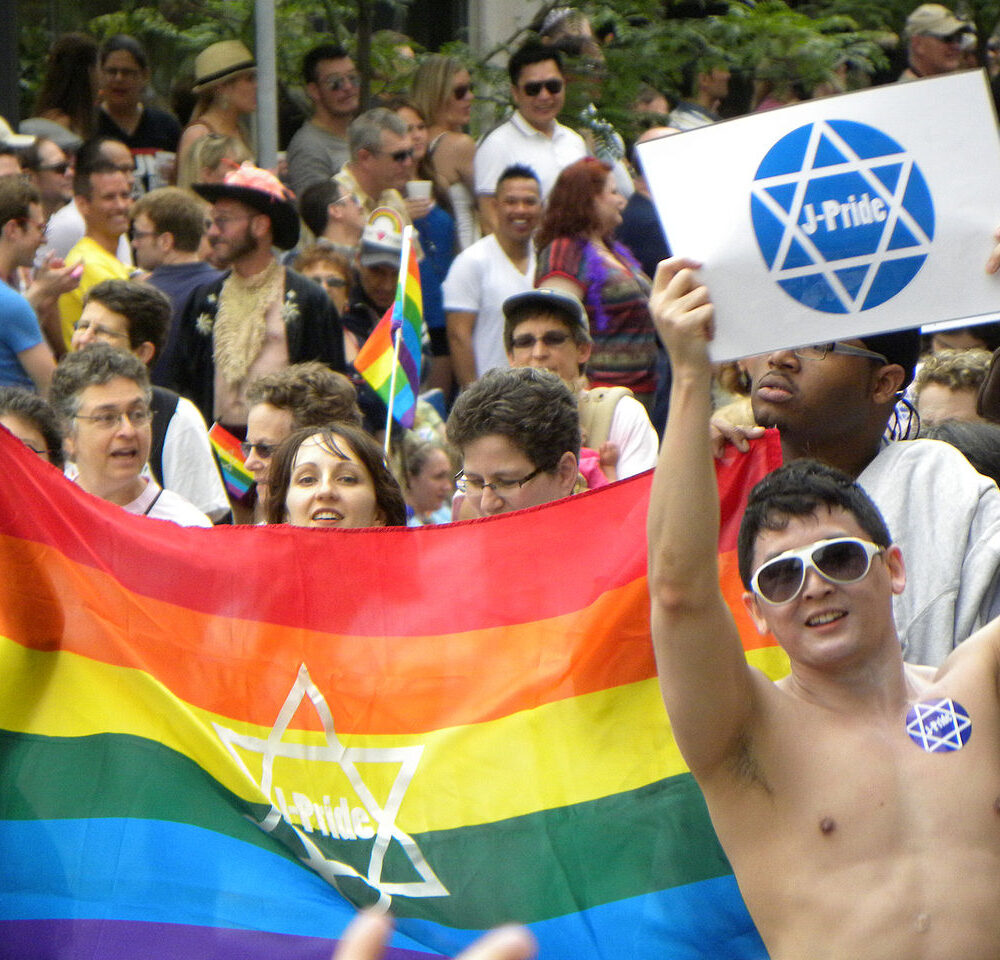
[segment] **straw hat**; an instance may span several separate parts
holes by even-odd
[[[194,66],[194,85],[192,89],[194,93],[201,93],[237,76],[256,69],[256,65],[253,56],[244,44],[237,40],[227,40],[212,44],[196,56]]]
[[[237,169],[226,174],[223,183],[197,183],[192,185],[192,189],[207,201],[213,203],[220,199],[236,200],[269,217],[271,221],[273,242],[277,247],[287,250],[296,246],[299,236],[299,217],[294,201],[294,195],[271,173],[246,162]]]

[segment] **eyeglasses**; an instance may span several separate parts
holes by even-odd
[[[404,163],[412,159],[414,155],[414,152],[412,148],[403,149],[388,153],[384,151],[378,151],[380,154],[388,156],[396,163]]]
[[[148,406],[140,406],[127,411],[107,411],[91,415],[76,414],[74,419],[89,421],[94,423],[99,429],[106,430],[116,429],[123,420],[127,420],[133,427],[141,427],[147,425],[152,420],[152,412]]]
[[[150,237],[158,236],[160,234],[156,231],[145,231],[137,230],[133,228],[130,235],[132,240],[141,240]]]
[[[827,343],[801,347],[791,351],[798,359],[813,360],[824,360],[830,353],[876,360],[884,364],[888,364],[888,359],[885,355],[865,349],[837,342]]]
[[[344,203],[349,203],[360,206],[360,202],[356,196],[352,193],[345,193],[332,202],[334,205]]]
[[[214,225],[218,230],[224,230],[231,222],[249,221],[259,214],[251,215],[222,215],[210,218],[205,221],[207,229]]]
[[[452,95],[455,100],[463,100],[472,93],[472,88],[471,84],[460,84],[452,89]]]
[[[534,81],[526,82],[523,86],[523,91],[526,96],[533,98],[538,96],[541,92],[543,88],[550,94],[554,95],[560,93],[564,85],[563,79],[553,78],[543,81]]]
[[[260,442],[242,441],[240,444],[241,450],[245,459],[251,456],[256,448],[258,456],[262,459],[267,459],[271,457],[278,445],[264,442]]]
[[[495,495],[502,497],[516,488],[520,488],[542,472],[542,468],[538,467],[523,478],[514,480],[507,480],[499,479],[489,482],[477,477],[466,477],[462,471],[455,475],[454,479],[457,489],[471,497],[481,496],[485,489],[489,487]]]
[[[818,541],[804,548],[788,551],[763,564],[756,572],[751,581],[751,590],[768,604],[777,606],[791,602],[801,592],[807,570],[811,569],[828,582],[839,584],[847,584],[859,581],[868,574],[873,557],[884,552],[883,548],[873,543],[853,537],[843,537]]]
[[[85,320],[81,318],[76,321],[73,325],[74,332],[89,330],[94,336],[103,336],[113,338],[128,339],[128,334],[113,330],[101,324]]]
[[[72,165],[67,161],[60,162],[49,164],[40,164],[37,168],[39,172],[46,171],[56,172],[57,174],[64,175],[70,167]]]
[[[338,92],[349,86],[355,88],[359,88],[361,78],[358,73],[351,73],[340,75],[330,75],[317,82],[321,85],[325,87],[332,92]]]
[[[532,334],[521,334],[512,338],[511,344],[513,349],[518,350],[532,349],[539,341],[545,346],[551,348],[558,347],[570,339],[570,334],[565,331],[549,331],[538,337]]]

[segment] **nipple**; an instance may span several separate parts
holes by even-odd
[[[821,832],[825,835],[831,835],[836,829],[836,823],[834,819],[827,816],[822,819],[819,825]]]
[[[917,916],[915,920],[915,930],[919,933],[925,933],[930,928],[931,922],[931,918],[929,914],[921,911]]]

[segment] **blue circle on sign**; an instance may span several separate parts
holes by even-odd
[[[935,215],[930,189],[917,164],[899,143],[878,129],[852,120],[823,120],[795,129],[776,142],[760,162],[751,191],[751,217],[758,245],[769,272],[786,293],[809,308],[828,313],[858,313],[883,304],[902,291],[916,275],[926,259],[934,237]]]
[[[972,730],[972,723],[968,713],[962,705],[949,698],[916,702],[908,711],[906,717],[906,730],[911,739],[926,752],[947,752],[960,750],[969,740]]]

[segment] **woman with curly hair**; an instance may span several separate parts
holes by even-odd
[[[587,373],[593,386],[627,386],[649,410],[655,389],[656,337],[648,307],[650,282],[628,248],[613,239],[625,202],[618,190],[610,166],[589,156],[563,169],[550,194],[536,242],[539,249],[535,285],[563,291],[584,301],[594,344]]]

